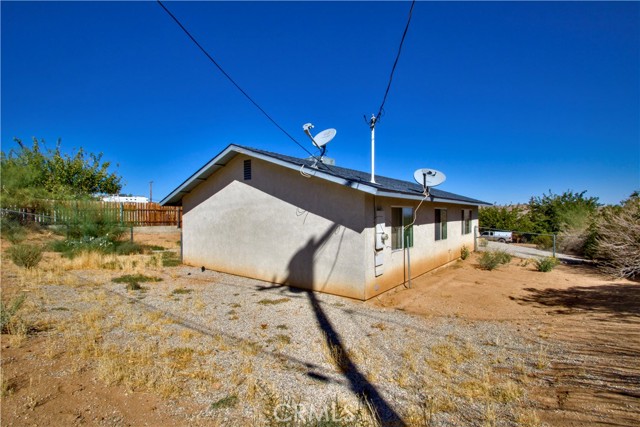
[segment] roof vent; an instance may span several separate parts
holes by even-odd
[[[251,164],[251,160],[249,158],[248,160],[244,160],[244,180],[251,180],[252,174]]]

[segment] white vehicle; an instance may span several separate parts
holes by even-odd
[[[512,232],[508,231],[485,231],[479,236],[489,241],[495,241],[503,243],[512,243],[513,239]]]

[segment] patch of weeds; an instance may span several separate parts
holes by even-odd
[[[512,259],[511,255],[501,250],[491,251],[483,252],[479,260],[479,263],[482,268],[490,271],[494,269],[503,264],[508,264]]]
[[[5,378],[5,374],[3,372],[2,378],[1,391],[1,395],[2,397],[6,397],[11,395],[18,390],[18,386],[15,380],[16,379],[7,379]]]
[[[229,395],[222,398],[217,401],[212,403],[209,408],[210,410],[214,410],[226,408],[230,408],[235,407],[238,401],[238,397],[234,394],[235,395]]]
[[[173,267],[180,266],[181,264],[180,258],[178,253],[172,252],[163,252],[162,255],[162,266],[165,267]]]
[[[282,330],[288,330],[288,326],[283,324],[279,324],[281,325],[277,325],[276,328]]]
[[[553,270],[560,262],[554,257],[550,256],[539,259],[536,259],[534,262],[537,271],[544,272],[549,272]]]
[[[279,334],[275,336],[275,341],[280,344],[285,345],[289,344],[291,343],[291,339],[290,336],[283,334]]]
[[[265,305],[274,305],[284,303],[290,301],[290,299],[285,297],[286,298],[274,299],[263,299],[257,302],[258,304]]]
[[[461,258],[462,260],[466,260],[469,256],[470,255],[470,251],[467,247],[466,245],[463,245],[461,249]]]
[[[140,274],[136,274],[134,275],[125,275],[112,279],[113,282],[118,283],[127,283],[126,289],[130,291],[142,291],[147,290],[139,284],[142,282],[159,282],[163,279],[156,277],[147,276]]]
[[[36,267],[42,258],[43,249],[38,246],[27,244],[17,244],[8,249],[8,254],[15,265],[30,269]]]
[[[240,308],[241,306],[241,304],[237,303],[232,303],[230,306],[230,307],[235,308]]]
[[[12,333],[12,326],[15,321],[15,316],[22,306],[26,298],[26,294],[20,294],[20,295],[12,299],[10,303],[6,305],[2,302],[0,302],[0,327],[1,333]]]
[[[379,323],[372,324],[371,327],[377,329],[381,330],[379,331],[384,331],[386,329],[386,325],[383,323],[381,322],[377,322]]]
[[[69,311],[69,309],[65,307],[55,307],[53,308],[52,309],[52,310],[57,311]]]
[[[176,288],[171,292],[173,296],[174,295],[178,295],[189,294],[194,291],[192,289],[184,288]]]
[[[128,241],[122,242],[116,242],[114,246],[114,252],[118,255],[125,255],[140,254],[144,252],[144,247],[141,245],[134,242]]]
[[[156,245],[144,245],[144,248],[153,251],[163,251],[167,248],[162,247],[164,246]]]

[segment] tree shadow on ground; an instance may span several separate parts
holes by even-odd
[[[510,297],[515,301],[522,304],[536,304],[547,307],[554,308],[554,312],[558,314],[570,314],[580,311],[598,314],[604,314],[619,317],[640,317],[640,285],[625,283],[616,283],[596,286],[576,286],[565,289],[557,289],[553,288],[541,289],[529,288],[523,289],[530,294],[523,297]]]

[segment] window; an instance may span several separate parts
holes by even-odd
[[[391,210],[391,226],[392,230],[391,237],[391,246],[393,250],[400,249],[407,247],[413,247],[413,225],[407,228],[406,227],[413,222],[413,208],[392,207]]]
[[[252,171],[251,168],[251,161],[249,158],[248,160],[244,160],[244,180],[251,180]]]
[[[462,227],[462,233],[463,235],[471,233],[472,210],[468,209],[464,209],[461,211]]]
[[[447,209],[435,209],[435,241],[442,240],[447,240]]]

